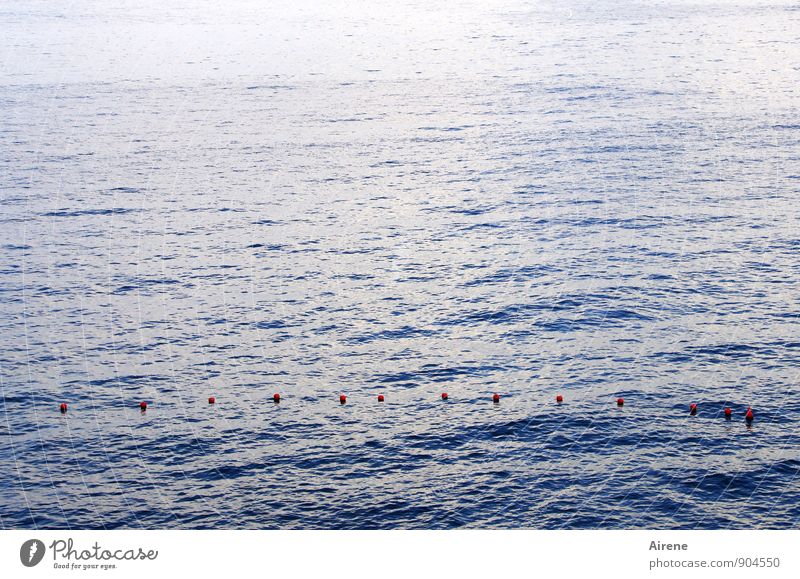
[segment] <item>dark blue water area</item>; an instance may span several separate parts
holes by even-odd
[[[57,6],[17,0],[0,10],[5,71],[0,89],[0,528],[495,529],[796,529],[800,520],[800,323],[800,170],[797,81],[799,11],[788,2],[712,4],[603,2],[463,3],[446,9],[409,1],[383,6],[353,3],[233,3],[224,8],[187,2]]]

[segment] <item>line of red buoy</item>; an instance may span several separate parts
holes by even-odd
[[[748,423],[754,421],[754,414],[752,409],[749,405],[745,414],[745,419]],[[695,403],[691,403],[689,407],[690,415],[697,415],[698,405]],[[732,409],[729,407],[724,407],[724,417],[729,420],[732,416]],[[147,410],[148,404],[146,401],[141,401],[138,406],[143,413]],[[69,406],[65,403],[60,403],[59,409],[62,414],[66,413]],[[341,405],[347,403],[347,398],[345,394],[340,394],[339,399]],[[273,402],[279,403],[282,396],[278,393],[273,394]],[[499,403],[500,397],[499,393],[494,393],[492,399],[494,403]],[[622,407],[625,400],[621,397],[616,400],[617,407]],[[214,396],[209,396],[208,401],[209,406],[215,404],[216,400]],[[445,401],[449,399],[448,392],[441,392],[441,399]],[[556,403],[563,403],[563,396],[559,393],[556,397]],[[383,394],[379,394],[377,397],[378,402],[384,402],[385,398]]]

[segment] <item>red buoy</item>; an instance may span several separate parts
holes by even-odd
[[[442,400],[447,400],[448,398],[448,394],[445,392],[444,391],[441,395]]]
[[[340,404],[345,404],[346,402],[346,396],[343,394],[339,396]]]
[[[500,395],[498,393],[494,393],[493,398],[493,402],[495,403],[499,403],[500,399]]]
[[[66,403],[61,403],[60,406],[60,411],[62,414],[67,412],[68,407]]]
[[[617,406],[621,406],[620,407],[624,405],[624,399],[620,397],[620,398],[617,399]]]
[[[563,396],[559,394],[559,395],[556,396],[556,402],[558,403],[562,403],[563,401]]]
[[[692,403],[691,405],[690,403],[690,414],[692,415],[696,415],[697,411],[697,405],[696,403]]]
[[[745,418],[748,422],[752,421],[754,417],[752,409],[749,406],[748,408],[745,417]]]
[[[273,400],[275,403],[279,403],[281,399],[281,397],[279,393],[274,393],[273,396]]]
[[[215,404],[215,397],[212,396],[208,398],[208,403],[211,404]]]
[[[384,395],[380,394],[381,395],[378,395],[377,399],[379,402],[383,402],[384,400]]]
[[[143,401],[141,401],[139,406],[142,412],[146,411],[148,404],[147,406],[147,402]]]
[[[730,407],[726,407],[724,410],[724,416],[729,419],[731,418],[732,414],[732,410]]]

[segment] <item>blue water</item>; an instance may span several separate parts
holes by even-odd
[[[57,3],[13,0],[0,7],[0,388],[0,527],[5,528],[796,528],[800,522],[800,275],[800,43],[800,11],[790,2],[472,2],[432,9],[427,2],[269,3]],[[742,416],[749,405],[757,416],[749,428]]]

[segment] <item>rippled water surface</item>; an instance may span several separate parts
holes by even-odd
[[[791,528],[800,522],[799,398],[800,150],[800,11],[789,2],[462,2],[435,9],[426,2],[268,3],[58,3],[11,0],[0,7],[0,525],[4,528]],[[751,404],[757,417],[748,429],[742,416]]]

